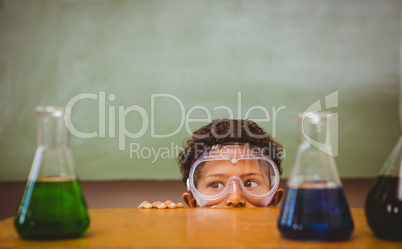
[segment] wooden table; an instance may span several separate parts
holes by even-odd
[[[141,209],[90,209],[91,225],[88,233],[83,238],[57,241],[26,241],[19,238],[13,227],[13,217],[0,221],[0,248],[63,248],[80,247],[103,248],[216,248],[322,248],[328,249],[333,248],[402,248],[402,242],[396,242],[381,240],[374,237],[366,222],[363,209],[352,209],[352,213],[355,224],[355,230],[350,240],[342,242],[309,242],[287,240],[281,237],[276,225],[279,212],[278,208],[223,209],[206,209],[202,208],[194,209],[182,209],[149,210]]]

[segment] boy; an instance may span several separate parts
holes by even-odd
[[[276,206],[282,198],[283,190],[278,188],[280,176],[282,172],[280,156],[284,148],[279,144],[254,122],[249,120],[218,119],[194,132],[192,136],[187,142],[184,149],[178,156],[178,160],[183,179],[188,191],[181,196],[188,207],[257,207]],[[139,208],[183,208],[183,203],[174,203],[169,201],[149,203],[145,201],[140,204]]]

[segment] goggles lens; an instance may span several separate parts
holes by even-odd
[[[241,182],[241,188],[256,195],[261,195],[267,193],[273,187],[271,179],[274,175],[267,162],[262,160],[239,160],[235,163],[229,160],[215,160],[211,161],[200,163],[194,173],[194,183],[197,190],[203,195],[212,196],[219,194],[228,186],[229,179],[233,176],[237,176]]]
[[[239,145],[228,145],[216,147],[204,153],[193,165],[190,172],[189,183],[189,187],[200,206],[213,206],[217,205],[225,200],[228,194],[236,192],[241,193],[246,200],[256,206],[266,206],[272,198],[278,188],[279,182],[279,174],[275,163],[267,156],[259,152],[251,150],[250,147],[243,145],[240,148]]]

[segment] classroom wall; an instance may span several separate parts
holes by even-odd
[[[215,117],[252,118],[285,146],[284,177],[289,175],[298,144],[298,130],[295,116],[319,101],[320,109],[338,113],[338,125],[335,131],[338,139],[336,162],[341,177],[375,177],[399,136],[398,94],[399,90],[399,40],[401,32],[400,15],[402,0],[348,0],[222,1],[149,0],[145,1],[111,0],[97,1],[60,0],[47,1],[0,0],[0,181],[18,181],[27,179],[36,148],[36,118],[34,110],[35,105],[72,105],[72,123],[77,130],[93,138],[71,135],[71,144],[79,177],[85,180],[123,179],[180,179],[180,174],[174,157],[191,132]]]

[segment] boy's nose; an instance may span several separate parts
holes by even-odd
[[[230,193],[227,197],[225,201],[226,206],[231,207],[244,207],[245,205],[245,201],[241,193],[236,192],[234,193]]]
[[[244,207],[246,203],[246,202],[242,194],[241,195],[241,190],[239,185],[240,183],[236,181],[232,181],[230,184],[230,191],[225,201],[226,206],[231,207]]]

